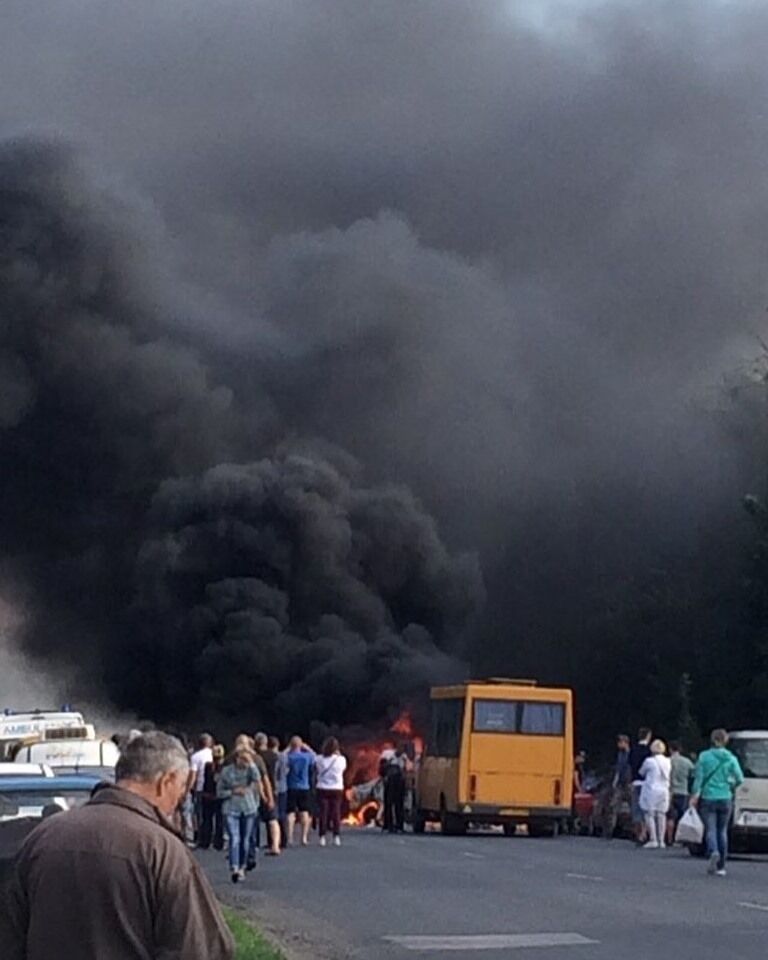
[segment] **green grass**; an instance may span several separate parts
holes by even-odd
[[[235,939],[236,945],[236,960],[284,960],[283,955],[278,950],[265,940],[263,936],[246,920],[238,912],[224,906],[223,910],[226,920]]]

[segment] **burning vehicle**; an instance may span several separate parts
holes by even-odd
[[[404,746],[408,760],[406,772],[406,817],[409,817],[415,779],[415,773],[424,748],[424,739],[415,732],[411,712],[406,710],[402,712],[386,734],[380,737],[367,739],[351,746],[349,750],[348,786],[346,791],[344,823],[349,826],[382,826],[384,799],[384,788],[380,768],[382,753],[400,743]]]

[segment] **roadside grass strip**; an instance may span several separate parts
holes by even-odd
[[[224,916],[236,942],[235,960],[284,960],[283,954],[268,942],[251,924],[235,911],[227,907],[222,907]]]
[[[463,951],[537,948],[593,945],[599,942],[576,933],[542,933],[538,934],[499,934],[444,936],[388,936],[384,939],[405,949],[415,951]]]

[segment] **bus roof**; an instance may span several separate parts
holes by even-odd
[[[492,698],[511,699],[516,696],[534,700],[556,699],[566,701],[572,698],[572,689],[565,687],[538,687],[536,680],[521,680],[502,678],[491,678],[486,680],[471,680],[461,684],[432,687],[430,693],[432,699],[450,699],[469,695]]]

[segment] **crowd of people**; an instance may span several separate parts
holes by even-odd
[[[293,736],[284,750],[278,738],[261,733],[238,735],[230,752],[206,732],[199,737],[197,749],[191,753],[188,792],[181,808],[181,826],[190,844],[203,849],[227,849],[232,882],[240,882],[256,865],[263,826],[266,856],[279,856],[286,847],[309,846],[313,823],[317,829],[319,846],[341,845],[341,828],[347,761],[336,738],[328,737],[317,753],[298,736]],[[378,771],[383,787],[383,828],[391,832],[404,830],[406,751],[401,747],[391,746],[382,751]]]
[[[662,739],[654,738],[650,728],[642,727],[633,745],[626,733],[617,736],[617,753],[613,771],[612,787],[614,809],[624,796],[628,796],[635,840],[638,845],[650,850],[662,849],[674,842],[677,826],[689,808],[697,809],[704,824],[708,872],[725,877],[728,849],[728,826],[732,810],[733,792],[745,779],[736,755],[727,749],[728,735],[724,729],[712,730],[710,748],[701,752],[695,759],[686,755],[680,742],[672,741],[667,745]]]

